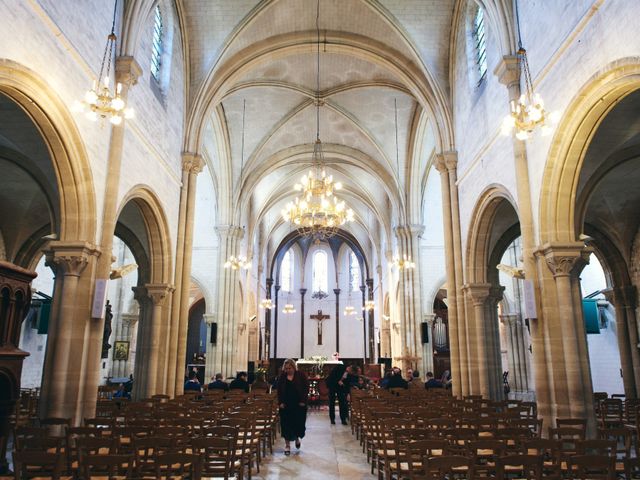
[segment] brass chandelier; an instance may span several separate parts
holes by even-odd
[[[88,119],[94,121],[108,118],[113,125],[120,125],[125,117],[127,119],[134,117],[134,112],[132,108],[127,108],[124,100],[121,96],[122,88],[122,83],[117,83],[112,93],[110,86],[110,79],[112,59],[116,50],[117,37],[115,34],[115,26],[117,7],[117,0],[115,2],[113,19],[111,32],[108,36],[103,55],[99,73],[97,78],[94,82],[92,88],[85,93],[83,101],[75,101],[71,109],[79,113],[84,113]]]
[[[324,155],[319,133],[320,126],[319,115],[320,103],[320,40],[319,17],[319,2],[318,0],[316,21],[317,37],[316,105],[316,137],[312,157],[313,166],[309,173],[302,176],[300,183],[295,183],[294,190],[303,192],[301,196],[296,198],[294,202],[289,202],[281,213],[285,222],[290,222],[302,236],[310,236],[318,238],[327,238],[335,235],[339,227],[354,220],[353,210],[347,207],[344,201],[340,201],[334,194],[343,187],[339,181],[334,183],[332,175],[327,175],[324,166]]]
[[[510,114],[505,117],[503,121],[501,130],[504,135],[510,135],[513,131],[518,139],[523,141],[531,137],[535,130],[540,126],[541,134],[545,136],[551,133],[550,123],[555,124],[558,120],[557,112],[550,113],[545,110],[543,101],[540,95],[534,91],[528,62],[527,53],[522,43],[519,19],[518,4],[516,0],[515,6],[518,31],[518,50],[516,54],[521,79],[523,76],[525,85],[524,91],[517,101],[512,100]]]

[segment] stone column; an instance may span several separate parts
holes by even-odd
[[[305,328],[304,330],[305,322],[305,295],[308,290],[303,288],[299,291],[301,296],[300,307],[300,319],[301,325],[300,329],[301,333],[300,344],[300,358],[304,358],[304,348]]]
[[[49,243],[50,250],[45,252],[47,264],[53,265],[56,272],[56,282],[53,290],[60,290],[59,305],[55,315],[50,319],[44,368],[43,381],[40,404],[40,418],[52,417],[75,418],[81,405],[80,397],[84,376],[89,372],[83,372],[83,359],[86,355],[85,338],[90,308],[88,295],[90,280],[83,272],[99,253],[92,245],[85,242],[58,242]],[[96,386],[93,402],[95,406],[97,391]],[[81,275],[84,285],[80,285]],[[101,346],[102,330],[99,340]],[[90,372],[96,376],[98,372]]]
[[[336,352],[340,352],[339,342],[340,336],[339,337],[340,325],[340,307],[339,296],[341,291],[338,287],[332,291],[335,293],[336,309],[335,313],[336,319]]]
[[[119,340],[128,341],[130,345],[129,355],[127,360],[123,361],[119,361],[117,368],[116,376],[123,377],[127,377],[134,372],[131,370],[132,360],[132,350],[131,346],[133,345],[131,331],[133,326],[135,325],[139,318],[139,314],[126,313],[121,315],[122,328]]]
[[[147,391],[147,384],[149,380],[148,372],[150,368],[150,357],[149,353],[150,343],[152,304],[151,299],[145,286],[131,287],[134,294],[134,299],[138,302],[139,308],[138,330],[136,346],[136,360],[134,366],[134,379],[132,393],[133,399],[140,399],[145,397]]]
[[[240,241],[244,234],[244,230],[240,227],[233,225],[220,225],[215,227],[220,239],[219,245],[218,272],[216,299],[214,306],[218,332],[217,344],[211,348],[211,352],[207,352],[207,358],[212,357],[212,367],[216,372],[220,372],[226,377],[235,376],[237,367],[238,338],[238,326],[242,309],[239,301],[238,278],[240,271],[229,268],[222,268],[222,266],[230,256],[238,256]]]
[[[272,309],[266,308],[265,311],[265,319],[264,342],[264,354],[262,360],[268,362],[270,357],[271,351],[270,344],[271,346],[271,315]],[[271,300],[271,291],[274,281],[272,278],[266,278],[266,298]]]
[[[375,320],[374,316],[375,314],[374,309],[365,310],[363,312],[363,318],[366,318],[368,322],[369,349],[370,355],[370,363],[375,364],[377,361],[377,356],[375,346]],[[366,279],[367,291],[367,297],[368,301],[374,301],[374,294],[373,279]]]
[[[205,350],[208,353],[211,349],[211,334],[212,324],[215,323],[215,315],[205,313],[203,315],[203,319],[205,323],[207,332],[206,337],[206,344],[207,346]],[[214,370],[213,362],[211,356],[207,354],[205,364],[205,371],[204,376],[205,380],[212,377],[219,372]]]
[[[447,282],[448,314],[452,382],[453,394],[458,397],[468,394],[468,378],[466,345],[463,341],[465,329],[461,314],[458,310],[458,297],[456,277],[453,230],[449,173],[446,163],[444,154],[438,154],[436,158],[435,166],[441,176],[441,183],[443,210]]]
[[[166,325],[163,325],[163,306],[167,297],[173,290],[173,286],[164,284],[147,284],[146,287],[148,295],[152,302],[152,310],[151,321],[149,332],[147,353],[149,357],[147,374],[148,378],[144,397],[148,398],[156,394],[163,393],[164,389],[164,377],[166,373],[160,358],[160,352],[161,342],[163,338],[163,331],[166,336]]]
[[[406,357],[417,357],[422,350],[419,335],[419,326],[422,316],[421,311],[419,270],[420,266],[419,251],[419,238],[424,230],[423,225],[404,225],[395,227],[395,231],[398,242],[398,255],[401,259],[410,258],[415,264],[417,268],[400,268],[398,289],[400,290],[398,310],[400,323],[401,350],[403,358],[403,371],[411,367],[411,363]]]
[[[491,286],[485,307],[485,324],[487,328],[487,337],[488,339],[487,348],[490,353],[488,357],[489,381],[491,395],[494,400],[502,400],[504,397],[504,390],[503,386],[501,350],[498,313],[498,305],[503,298],[504,287],[499,287]]]
[[[422,358],[423,356],[421,375],[424,377],[428,371],[434,372],[434,360],[433,356],[434,348],[434,324],[436,316],[433,312],[428,314],[423,314],[423,321],[428,324],[428,334],[429,338],[427,343],[423,344],[423,349]]]
[[[191,284],[191,270],[195,205],[195,197],[197,185],[197,175],[204,169],[204,161],[199,154],[184,152],[183,157],[183,172],[188,170],[188,183],[186,197],[186,208],[184,214],[185,225],[184,230],[184,241],[182,259],[181,278],[175,280],[180,292],[179,298],[174,300],[180,304],[178,316],[173,318],[172,333],[177,339],[177,343],[172,346],[177,352],[174,368],[176,377],[174,383],[175,387],[174,394],[182,393],[184,384],[183,379],[186,366],[186,355],[189,307],[189,292]]]
[[[506,314],[499,317],[506,330],[507,345],[506,345],[509,368],[509,375],[511,391],[516,394],[520,394],[529,391],[529,368],[527,352],[528,346],[526,341],[524,332],[525,328],[522,318],[516,314]]]
[[[281,287],[276,284],[275,289],[275,306],[274,311],[275,309],[274,322],[274,340],[273,359],[277,358],[277,351],[278,329],[279,303],[279,292]]]
[[[534,253],[536,243],[533,224],[533,213],[531,197],[528,161],[525,142],[519,140],[513,135],[513,145],[517,195],[518,211],[522,241],[523,265],[526,278],[532,282],[539,319],[529,319],[532,339],[536,395],[540,417],[549,418],[554,416],[551,409],[552,403],[552,394],[549,387],[552,380],[548,374],[547,365],[551,359],[547,347],[544,319],[541,315],[542,309],[540,287],[538,283],[538,272]],[[500,82],[507,87],[509,102],[517,101],[521,93],[520,84],[520,71],[517,56],[504,56],[502,61],[494,71]]]
[[[571,244],[546,244],[541,251],[554,278],[556,291],[556,318],[550,318],[550,328],[559,327],[562,339],[562,346],[566,376],[566,396],[556,395],[558,415],[569,413],[573,418],[587,418],[589,431],[595,431],[595,420],[593,406],[591,374],[590,375],[586,333],[581,309],[576,308],[574,285],[579,288],[579,273],[587,263],[591,251],[581,243]],[[588,391],[590,395],[584,395]]]
[[[637,320],[635,314],[636,302],[637,294],[636,287],[632,285],[625,285],[613,289],[613,302],[616,313],[616,320],[620,350],[621,364],[623,371],[623,376],[626,398],[638,398],[640,395],[640,354],[638,350],[639,341],[638,339]]]
[[[493,352],[488,351],[488,345],[489,330],[485,317],[485,303],[489,295],[491,284],[468,284],[463,287],[469,295],[473,304],[474,316],[473,320],[468,322],[470,328],[468,331],[469,338],[473,343],[470,349],[470,353],[476,361],[470,362],[470,372],[474,387],[477,385],[477,390],[470,393],[475,394],[479,394],[486,398],[491,398],[491,393],[489,383],[489,357],[493,355]]]
[[[96,280],[108,282],[113,260],[112,255],[113,240],[117,218],[117,203],[119,199],[119,188],[121,176],[121,168],[126,121],[124,117],[120,125],[110,127],[110,138],[105,179],[106,179],[100,236],[100,249],[103,253],[98,259],[95,276]],[[101,380],[99,377],[104,325],[104,315],[88,323],[85,343],[85,352],[81,361],[82,377],[83,381],[78,396],[78,403],[79,409],[77,413],[79,419],[94,416],[97,394],[97,388]],[[133,57],[127,56],[116,57],[115,70],[115,80],[122,85],[121,97],[126,103],[130,87],[136,84],[142,72],[141,68]]]

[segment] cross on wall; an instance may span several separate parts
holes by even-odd
[[[318,337],[318,345],[322,345],[322,322],[330,318],[330,315],[324,315],[322,311],[323,310],[318,310],[318,313],[314,315],[310,315],[310,318],[316,320],[318,323],[318,327],[317,331]]]

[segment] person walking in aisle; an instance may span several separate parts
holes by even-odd
[[[283,368],[276,385],[277,390],[281,425],[281,433],[285,440],[285,447],[284,452],[286,456],[290,455],[290,442],[295,440],[295,445],[298,450],[301,446],[300,439],[304,437],[306,428],[306,418],[309,387],[309,383],[305,374],[297,369],[295,361],[291,359],[286,359],[283,364]]]
[[[348,396],[350,392],[351,368],[341,364],[337,364],[329,374],[325,381],[329,391],[329,415],[331,424],[335,424],[335,401],[337,397],[339,407],[339,413],[342,425],[346,425],[348,417]]]

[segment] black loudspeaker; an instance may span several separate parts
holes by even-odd
[[[421,335],[422,343],[425,344],[429,342],[429,326],[427,322],[422,322],[421,327]]]
[[[214,345],[217,343],[217,323],[215,322],[211,323],[210,343]]]

